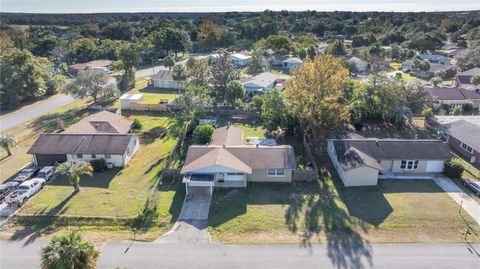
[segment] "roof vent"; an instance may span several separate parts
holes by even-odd
[[[223,148],[227,147],[225,146],[227,145],[223,144]]]
[[[376,142],[377,148],[379,145],[379,140],[374,141]]]

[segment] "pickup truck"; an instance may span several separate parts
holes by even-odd
[[[13,205],[18,205],[18,206],[22,205],[30,198],[42,189],[45,184],[45,180],[41,178],[34,178],[21,183],[20,185],[14,193],[7,198],[7,203],[12,206]]]

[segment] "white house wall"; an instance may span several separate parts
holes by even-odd
[[[82,154],[82,158],[78,158],[76,154],[67,154],[67,161],[73,162],[84,161],[89,162],[94,159],[101,159],[101,158],[105,159],[107,163],[111,163],[116,167],[122,167],[123,165],[123,156],[121,155],[111,155],[111,157],[110,158],[106,158],[104,154],[96,154],[96,158],[92,158],[92,154]]]
[[[367,166],[364,166],[349,170],[345,172],[345,176],[344,185],[348,187],[353,186],[373,186],[377,185],[379,171],[376,169]]]
[[[124,164],[125,165],[127,164],[134,155],[139,148],[140,144],[140,142],[138,136],[134,135],[130,141],[126,151],[123,156]]]

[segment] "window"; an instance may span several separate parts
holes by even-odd
[[[227,173],[227,175],[232,176],[242,176],[245,174],[241,173]]]
[[[267,171],[267,175],[272,177],[279,176],[280,176],[280,177],[285,175],[285,170],[283,169],[268,169]]]
[[[111,155],[109,154],[105,154],[105,159],[110,159],[111,157]]]
[[[463,143],[461,143],[461,148],[466,151],[472,154],[473,153],[473,149],[469,146]]]
[[[83,159],[83,154],[77,154],[76,157],[81,159],[82,157]]]
[[[407,170],[414,170],[418,168],[418,160],[402,160],[400,165],[400,169]]]

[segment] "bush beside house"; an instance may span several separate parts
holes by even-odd
[[[211,125],[199,125],[194,129],[193,134],[193,140],[195,144],[206,144],[211,142],[214,130],[214,127]]]

